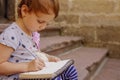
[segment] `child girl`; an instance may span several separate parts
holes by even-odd
[[[46,27],[47,23],[57,17],[59,11],[59,7],[58,0],[20,0],[20,2],[18,6],[18,18],[15,23],[14,21],[7,29],[6,28],[0,36],[0,80],[19,80],[19,73],[23,72],[27,72],[40,70],[45,66],[44,61],[44,59],[40,58],[38,55],[38,57],[33,53],[39,49],[39,34],[36,32],[42,30]],[[77,73],[75,68],[73,67],[75,66],[71,66],[59,76],[52,80],[78,80],[77,77]],[[45,58],[49,61],[51,61],[55,62],[60,60],[60,59],[54,56],[48,55],[43,53]]]

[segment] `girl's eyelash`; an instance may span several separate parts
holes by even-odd
[[[44,23],[41,21],[37,20],[38,23]]]
[[[41,24],[41,23],[45,23],[45,21],[41,21],[37,20],[37,22]],[[51,23],[46,23],[46,25],[49,25]]]

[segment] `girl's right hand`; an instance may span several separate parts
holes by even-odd
[[[28,63],[28,71],[27,69],[28,72],[33,71],[35,71],[43,69],[43,67],[45,67],[44,61],[41,59],[37,59],[39,58],[35,59]]]

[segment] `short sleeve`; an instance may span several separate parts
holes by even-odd
[[[5,30],[0,36],[0,43],[12,48],[16,50],[19,45],[19,42],[18,37],[15,31],[11,29],[7,29],[9,30]]]
[[[33,40],[36,44],[39,50],[40,46],[40,34],[38,32],[34,32],[33,35]]]

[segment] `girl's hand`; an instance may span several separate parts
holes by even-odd
[[[48,58],[50,62],[56,62],[61,60],[61,59],[55,56],[48,55],[50,56]]]
[[[45,65],[42,59],[34,59],[36,60],[32,60],[32,61],[28,63],[28,71],[27,69],[28,73],[30,71],[35,71],[43,69],[44,66],[45,68]]]

